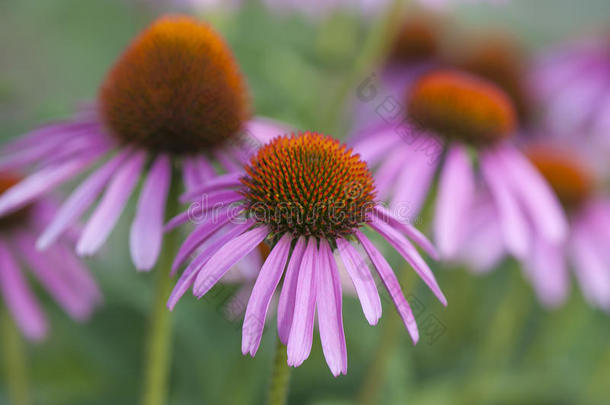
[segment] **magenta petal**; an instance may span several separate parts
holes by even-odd
[[[172,266],[172,273],[176,271],[187,258],[204,242],[213,234],[225,225],[241,214],[243,210],[237,206],[236,210],[231,208],[220,212],[209,221],[196,228],[186,239],[177,253]]]
[[[368,267],[368,263],[364,260],[356,249],[345,239],[340,238],[336,240],[338,250],[347,271],[353,283],[367,321],[372,325],[376,325],[382,314],[382,307],[377,287]]]
[[[138,200],[135,217],[130,229],[130,246],[131,256],[137,270],[150,270],[156,262],[161,250],[163,235],[163,228],[165,217],[165,207],[170,186],[172,169],[169,157],[161,154],[154,162],[144,183]]]
[[[307,243],[307,239],[301,235],[294,247],[289,261],[283,283],[278,305],[278,335],[281,342],[285,345],[287,345],[293,320],[295,300],[296,296],[298,277],[303,257]]]
[[[291,247],[292,238],[289,234],[285,234],[278,242],[271,251],[261,269],[249,299],[243,323],[242,338],[242,353],[254,356],[258,350],[264,327],[269,304],[283,274]]]
[[[16,245],[25,261],[35,276],[56,301],[70,316],[76,320],[86,320],[91,314],[93,307],[88,301],[79,295],[77,290],[73,289],[62,277],[63,270],[59,266],[63,265],[52,261],[50,255],[40,252],[35,249],[34,241],[33,237],[22,232],[14,236]]]
[[[176,284],[168,300],[167,307],[171,310],[173,310],[178,301],[191,286],[198,272],[214,253],[227,243],[250,228],[255,222],[254,220],[248,220],[243,224],[237,225],[229,230],[202,251],[184,271]]]
[[[393,301],[397,310],[411,337],[414,344],[418,342],[419,338],[419,334],[415,318],[409,304],[405,298],[400,285],[395,275],[390,266],[383,256],[364,234],[360,231],[356,229],[356,236],[364,248],[376,269]]]
[[[208,292],[229,269],[259,245],[269,234],[269,229],[264,226],[259,226],[235,238],[220,248],[209,260],[203,267],[195,280],[193,291],[196,296],[200,298]]]
[[[165,225],[164,229],[166,232],[171,230],[190,221],[190,222],[199,223],[203,222],[207,213],[214,210],[228,207],[231,204],[243,200],[243,196],[238,192],[231,190],[227,190],[207,195],[202,196],[200,201],[193,202],[186,211],[174,217]]]
[[[88,209],[98,196],[111,177],[129,154],[130,150],[126,150],[118,154],[97,170],[78,186],[62,206],[37,241],[37,247],[42,250],[48,248],[68,228]]]
[[[373,131],[375,132],[357,137],[363,140],[359,142],[354,146],[354,150],[360,155],[361,159],[372,165],[376,163],[379,159],[400,142],[400,138],[394,126],[389,125],[381,129]]]
[[[114,227],[122,211],[138,181],[142,167],[145,161],[146,155],[144,152],[138,152],[124,162],[116,174],[111,181],[100,203],[89,220],[79,240],[76,248],[79,255],[92,255],[101,247]]]
[[[575,273],[585,297],[590,304],[610,311],[610,273],[607,260],[604,260],[604,253],[607,255],[607,252],[603,252],[596,246],[596,241],[592,239],[586,227],[581,225],[576,228],[571,242],[571,254],[575,263],[576,270]]]
[[[562,245],[552,245],[544,239],[539,237],[535,237],[533,243],[531,256],[527,262],[525,268],[527,274],[531,280],[538,296],[543,305],[552,308],[556,308],[564,302],[567,297],[569,289],[569,276],[567,271],[563,249]]]
[[[472,202],[475,189],[474,175],[468,154],[464,147],[456,144],[449,149],[444,166],[442,170],[438,188],[438,193],[434,223],[434,232],[438,248],[444,258],[449,259],[455,258],[464,235],[464,229],[468,220],[467,213]]]
[[[531,219],[541,235],[551,243],[561,243],[567,234],[568,226],[566,217],[559,201],[551,188],[544,178],[530,162],[516,150],[506,145],[497,151],[496,155],[503,165],[505,174],[510,180],[510,185],[524,206],[529,211]]]
[[[494,160],[495,156],[486,154],[481,156],[481,169],[484,177],[489,187],[497,208],[502,231],[505,242],[509,251],[517,257],[523,259],[528,254],[530,241],[527,221],[503,178],[503,169],[499,167]]]
[[[14,186],[8,189],[0,198],[0,217],[19,210],[55,187],[81,172],[93,160],[91,156],[83,158],[76,158],[64,163],[51,167],[45,168],[40,171],[33,174]]]
[[[396,183],[397,189],[391,203],[391,211],[397,213],[404,213],[407,218],[412,219],[418,215],[426,199],[437,165],[430,162],[429,158],[425,153],[418,151],[412,151],[409,155],[405,157],[406,162]]]
[[[329,367],[334,376],[347,373],[347,353],[342,314],[342,291],[335,260],[329,244],[325,239],[321,239],[319,252],[317,260],[318,264],[316,271],[316,301],[319,331],[323,352]]]
[[[429,255],[434,259],[438,261],[439,257],[437,250],[424,234],[412,225],[407,222],[400,219],[388,210],[380,205],[378,205],[373,208],[373,213],[376,217],[392,226],[405,234],[416,243]]]
[[[4,301],[14,318],[16,323],[27,338],[35,341],[39,341],[45,337],[47,330],[47,324],[40,308],[17,264],[6,245],[4,241],[0,241],[0,288]]]
[[[180,201],[184,203],[198,198],[204,194],[208,194],[212,192],[225,189],[231,187],[235,187],[241,184],[239,180],[243,175],[242,173],[231,173],[224,175],[215,177],[214,179],[207,181],[192,188],[180,197]]]
[[[316,295],[316,276],[318,261],[317,262],[318,250],[316,246],[316,238],[311,237],[308,241],[298,274],[298,279],[295,299],[293,320],[288,341],[287,349],[288,365],[296,367],[300,366],[309,355],[311,351],[312,344],[315,313]]]
[[[95,306],[102,302],[103,298],[96,282],[88,270],[83,264],[75,255],[72,250],[59,242],[48,252],[57,255],[56,262],[61,263],[66,277],[75,290],[89,301],[91,305]]]
[[[368,224],[389,242],[403,257],[413,268],[420,277],[432,291],[442,304],[446,306],[447,301],[436,280],[434,275],[425,261],[421,257],[413,245],[397,231],[389,225],[381,221],[378,221]]]

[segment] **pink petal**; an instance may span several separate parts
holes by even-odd
[[[316,278],[318,251],[315,238],[311,237],[308,241],[299,270],[294,309],[293,321],[289,335],[287,349],[288,365],[295,367],[299,366],[308,358],[311,351],[313,335],[315,313],[316,295]]]
[[[356,230],[356,236],[364,248],[376,269],[393,301],[398,312],[411,337],[415,345],[419,339],[419,335],[416,321],[409,304],[405,298],[400,285],[393,271],[383,256],[364,234],[360,231]]]
[[[601,250],[596,247],[596,242],[590,236],[586,228],[581,226],[576,229],[570,244],[571,246],[571,254],[575,263],[576,271],[576,275],[584,295],[591,305],[597,306],[606,310],[610,310],[610,272],[608,269],[608,261],[604,260],[604,256]]]
[[[278,304],[278,335],[281,342],[287,346],[293,319],[295,302],[299,272],[307,243],[307,239],[301,235],[294,247],[290,258],[288,264]]]
[[[445,259],[455,258],[464,235],[464,229],[468,220],[467,212],[472,202],[475,189],[474,175],[468,153],[462,145],[455,145],[449,149],[444,166],[442,170],[438,188],[438,193],[434,223],[434,232],[439,250]]]
[[[138,152],[124,162],[116,174],[111,181],[100,203],[89,220],[78,242],[76,250],[79,255],[92,255],[101,247],[114,227],[122,211],[138,181],[142,167],[145,161],[146,155],[144,152]]]
[[[377,287],[368,267],[368,263],[364,260],[356,249],[345,239],[340,238],[336,240],[338,250],[347,271],[354,285],[364,313],[367,320],[371,325],[376,325],[382,314],[382,307]]]
[[[505,242],[509,251],[517,257],[522,259],[527,256],[529,249],[529,234],[527,221],[504,179],[503,178],[506,174],[501,167],[496,164],[494,155],[481,155],[481,169],[484,177],[489,187],[497,208],[499,217],[500,224]]]
[[[244,320],[242,335],[242,353],[254,356],[258,350],[264,327],[269,304],[283,274],[290,251],[292,240],[291,235],[285,234],[279,241],[271,251],[267,259],[263,265],[257,278],[248,303]]]
[[[217,232],[221,228],[241,214],[244,210],[240,209],[229,209],[220,212],[212,220],[201,225],[194,230],[186,239],[177,253],[172,266],[172,273],[176,271],[187,258],[203,243],[213,234]]]
[[[93,307],[90,303],[81,296],[67,283],[62,278],[62,270],[56,266],[61,264],[52,262],[50,255],[36,251],[33,237],[22,232],[14,235],[15,244],[21,255],[38,280],[64,310],[73,318],[81,321],[87,319],[91,314]]]
[[[428,286],[443,305],[447,306],[447,301],[436,280],[434,275],[426,263],[421,257],[413,245],[397,231],[386,223],[379,221],[368,224],[389,242],[403,257],[413,268],[420,277]]]
[[[186,211],[174,217],[165,225],[164,230],[167,232],[190,221],[194,223],[202,223],[204,219],[200,217],[216,209],[227,208],[232,204],[242,200],[244,198],[239,192],[229,190],[202,196],[200,201],[193,202]]]
[[[255,222],[254,220],[248,220],[243,224],[237,225],[233,227],[204,249],[184,271],[175,286],[168,300],[167,307],[171,310],[173,310],[178,301],[191,286],[200,269],[210,258],[216,252],[227,243],[250,228]]]
[[[342,315],[342,294],[338,271],[333,254],[328,243],[325,239],[321,239],[318,259],[316,287],[316,300],[318,319],[318,323],[322,347],[328,366],[335,377],[341,374],[347,374],[347,354]]]
[[[542,304],[550,308],[556,308],[560,305],[565,302],[569,291],[569,277],[565,261],[563,246],[559,245],[552,245],[545,240],[539,237],[535,237],[531,255],[526,264],[525,269],[532,282],[538,296]]]
[[[0,288],[5,303],[12,314],[18,326],[27,338],[35,341],[39,341],[43,339],[47,332],[47,324],[40,308],[17,264],[6,245],[4,241],[0,241]]]
[[[397,217],[391,212],[380,205],[378,205],[373,208],[373,214],[379,219],[402,232],[416,243],[429,255],[434,259],[438,261],[439,257],[437,250],[424,234],[406,221]]]
[[[44,231],[37,241],[37,248],[43,250],[47,248],[56,241],[58,237],[78,219],[90,206],[98,196],[111,177],[129,154],[130,150],[126,150],[118,154],[97,170],[81,183],[61,207],[51,222]]]
[[[67,162],[51,167],[46,168],[27,177],[19,183],[9,189],[0,196],[0,217],[13,212],[22,208],[60,184],[81,172],[93,160],[91,156],[83,158],[76,158]]]
[[[243,175],[243,173],[232,173],[216,177],[215,178],[198,185],[181,196],[180,200],[183,204],[198,198],[204,194],[208,194],[212,192],[238,186],[241,184],[239,180]]]
[[[517,151],[507,145],[496,153],[503,165],[505,174],[510,180],[510,185],[521,202],[529,211],[531,219],[542,236],[548,239],[550,243],[560,243],[565,239],[568,229],[567,221],[561,204],[551,188],[543,177],[531,163]]]
[[[259,226],[235,238],[220,248],[201,269],[195,280],[193,291],[196,296],[200,298],[208,292],[229,269],[254,249],[269,235],[269,229],[265,226]]]
[[[163,235],[163,226],[165,218],[165,208],[170,186],[172,169],[169,157],[161,154],[154,162],[144,183],[138,200],[135,217],[130,229],[130,246],[131,256],[137,270],[149,270],[155,265],[161,250]]]

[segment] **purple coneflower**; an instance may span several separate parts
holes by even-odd
[[[43,287],[66,312],[69,316],[78,321],[83,321],[89,318],[96,306],[101,303],[101,295],[95,282],[81,262],[74,256],[66,238],[61,239],[52,248],[45,252],[38,251],[35,246],[36,236],[48,223],[56,208],[52,200],[34,200],[19,210],[0,218],[0,293],[13,318],[25,337],[31,340],[38,341],[44,338],[48,329],[46,320],[40,307],[28,285],[21,267],[27,267]],[[4,171],[0,176],[0,194],[19,181],[19,177]]]
[[[418,331],[412,312],[395,275],[385,258],[361,229],[371,228],[383,237],[406,259],[444,305],[446,300],[428,266],[405,235],[411,238],[431,255],[435,250],[420,232],[410,225],[401,221],[376,203],[373,179],[365,163],[349,149],[329,137],[308,132],[295,135],[278,137],[260,149],[247,166],[244,174],[230,174],[209,183],[196,193],[189,193],[193,197],[205,193],[201,204],[192,205],[190,209],[170,222],[169,227],[174,227],[194,217],[208,216],[185,241],[175,263],[176,268],[198,247],[204,247],[183,272],[168,302],[169,308],[173,308],[182,295],[192,286],[194,294],[198,297],[205,295],[233,265],[264,241],[268,241],[273,246],[259,273],[247,306],[243,327],[242,352],[254,356],[259,346],[270,301],[282,277],[283,281],[278,306],[278,331],[281,342],[287,345],[288,364],[297,367],[310,355],[316,309],[323,351],[330,369],[335,376],[347,372],[347,353],[342,321],[342,292],[337,265],[340,256],[354,285],[366,318],[371,325],[376,324],[381,315],[381,301],[365,257],[369,258],[393,300],[414,342],[418,341]]]
[[[527,154],[532,163],[537,167],[553,188],[568,214],[570,225],[569,235],[564,243],[552,244],[536,235],[533,241],[534,249],[525,269],[527,275],[531,280],[542,303],[550,307],[554,307],[564,302],[569,290],[568,262],[571,264],[586,300],[593,306],[610,311],[610,198],[596,189],[596,181],[594,171],[578,153],[576,148],[564,146],[538,144],[528,148]]]
[[[566,221],[560,204],[545,180],[526,158],[509,143],[516,130],[516,113],[510,99],[499,87],[480,77],[455,70],[438,70],[426,74],[415,81],[406,94],[406,114],[402,123],[371,132],[357,144],[356,148],[369,163],[377,167],[377,184],[381,199],[390,199],[392,212],[402,212],[402,216],[412,220],[419,212],[431,187],[436,171],[440,171],[436,201],[436,209],[433,227],[440,254],[446,260],[454,259],[469,241],[465,232],[470,225],[469,214],[478,202],[475,196],[482,192],[489,194],[488,212],[499,219],[499,239],[493,241],[484,238],[478,249],[485,252],[504,247],[517,258],[525,259],[531,251],[531,223],[538,234],[550,242],[557,243],[562,241],[566,233]]]
[[[249,109],[246,85],[230,51],[224,42],[209,26],[188,17],[172,16],[159,19],[135,39],[112,68],[101,86],[94,110],[77,115],[72,121],[52,125],[39,129],[12,144],[0,161],[0,167],[38,165],[34,173],[7,191],[0,199],[0,214],[4,215],[21,209],[42,194],[84,171],[96,161],[105,160],[70,196],[38,241],[37,246],[42,249],[51,245],[104,193],[85,226],[76,246],[79,255],[92,255],[100,249],[117,222],[126,204],[142,177],[143,181],[130,234],[131,255],[137,270],[149,270],[154,266],[161,250],[166,203],[172,183],[181,178],[188,189],[215,176],[214,161],[227,171],[235,171],[266,138],[277,133],[272,124],[261,119],[249,121]]]

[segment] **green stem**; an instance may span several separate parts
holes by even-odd
[[[16,405],[25,405],[30,403],[29,397],[25,349],[20,333],[15,324],[8,311],[5,307],[2,312],[2,337],[3,355],[5,366],[5,375],[8,388],[10,403]]]
[[[325,105],[325,113],[322,114],[322,124],[325,132],[333,132],[338,129],[332,126],[341,121],[339,117],[343,114],[346,107],[346,101],[358,83],[368,76],[374,68],[383,58],[387,53],[393,36],[398,28],[402,12],[403,6],[406,0],[394,0],[392,4],[385,13],[371,27],[367,36],[364,40],[361,51],[353,64],[354,67],[348,75],[334,97],[331,98],[329,105]]]
[[[172,263],[178,249],[178,231],[173,231],[166,234],[160,259],[156,271],[157,275],[156,288],[153,301],[145,356],[143,397],[140,402],[144,405],[163,405],[167,403],[168,385],[168,378],[171,361],[172,328],[170,312],[166,306],[172,287],[172,279],[170,275]],[[169,202],[167,212],[168,217],[174,215],[177,210],[176,202]],[[174,200],[176,194],[172,192],[169,199]]]
[[[284,405],[287,401],[287,395],[289,390],[291,370],[287,363],[287,355],[286,346],[282,344],[278,337],[276,351],[273,367],[268,397],[268,401],[269,405]]]
[[[380,398],[387,375],[388,365],[397,346],[402,328],[402,320],[396,311],[392,307],[383,326],[383,332],[375,352],[373,360],[368,370],[358,397],[358,403],[364,405],[376,403],[380,403]],[[399,276],[400,285],[404,288],[411,285],[414,290],[416,279],[410,266],[406,266]]]

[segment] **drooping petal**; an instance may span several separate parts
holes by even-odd
[[[523,259],[527,256],[529,249],[529,234],[527,221],[505,181],[502,177],[504,174],[499,166],[495,163],[493,155],[482,154],[481,159],[481,169],[486,182],[488,185],[495,203],[498,212],[500,224],[505,242],[508,250],[518,258]]]
[[[397,178],[404,168],[405,162],[405,147],[399,147],[392,151],[388,157],[382,163],[376,173],[375,178],[375,183],[380,199],[385,199],[394,187],[397,186]]]
[[[467,213],[472,202],[475,186],[474,175],[468,154],[464,147],[456,144],[449,149],[439,182],[439,188],[436,206],[436,214],[434,220],[434,232],[438,248],[445,259],[455,258],[463,238],[465,224],[468,220]]]
[[[242,173],[229,173],[215,178],[198,185],[189,190],[179,198],[182,203],[192,201],[203,195],[228,188],[237,186],[241,184],[239,180],[243,175]]]
[[[292,238],[289,234],[285,234],[271,251],[267,259],[263,265],[257,278],[248,303],[243,324],[242,337],[242,353],[254,356],[258,350],[264,327],[269,304],[282,276],[289,255]]]
[[[401,219],[396,216],[391,212],[380,205],[378,205],[373,208],[372,212],[376,217],[401,231],[416,243],[429,255],[434,259],[438,261],[439,257],[437,250],[424,234],[408,222]]]
[[[165,225],[164,230],[167,232],[175,228],[188,222],[200,223],[205,219],[205,215],[213,210],[226,208],[232,204],[242,200],[243,196],[235,191],[228,190],[202,196],[200,201],[193,202],[186,211],[174,217]]]
[[[388,241],[403,257],[413,268],[420,277],[432,291],[442,304],[446,306],[447,301],[436,280],[434,275],[425,261],[421,257],[413,245],[397,231],[386,223],[379,221],[375,221],[369,224],[369,225]]]
[[[91,163],[93,159],[90,155],[83,158],[75,158],[67,162],[50,167],[45,168],[27,177],[22,181],[9,189],[0,196],[0,217],[13,212],[22,208],[60,184],[68,180],[79,173]]]
[[[138,200],[135,217],[132,223],[130,233],[130,251],[133,262],[137,270],[150,270],[155,264],[160,253],[163,236],[163,229],[165,217],[165,208],[170,186],[172,168],[170,158],[165,155],[160,155],[154,162],[142,187]]]
[[[15,245],[20,252],[22,257],[39,281],[61,307],[73,318],[77,320],[86,320],[91,314],[93,307],[68,284],[62,278],[62,270],[53,265],[61,265],[52,261],[50,256],[44,252],[40,252],[35,249],[34,238],[24,232],[20,232],[13,235],[14,239]]]
[[[219,212],[210,220],[197,228],[186,238],[175,257],[172,267],[172,272],[175,272],[190,255],[204,242],[213,234],[225,225],[240,215],[243,211],[240,207],[234,208],[236,209],[231,208]]]
[[[608,269],[608,262],[604,260],[602,252],[596,247],[596,243],[589,235],[584,227],[578,227],[574,230],[570,245],[570,251],[575,263],[576,271],[576,275],[584,295],[587,300],[592,305],[602,308],[606,310],[610,310],[610,272]]]
[[[294,309],[293,320],[288,341],[287,349],[288,365],[295,367],[299,366],[308,358],[311,351],[313,335],[315,313],[316,295],[316,282],[317,262],[318,250],[316,246],[316,239],[311,237],[308,241],[298,274],[298,278]]]
[[[371,165],[376,163],[379,159],[400,142],[400,138],[398,135],[394,126],[389,125],[381,129],[377,129],[370,133],[369,134],[355,135],[362,140],[355,145],[355,151],[361,156],[362,160],[366,161]]]
[[[511,147],[506,145],[497,151],[496,155],[504,168],[504,173],[510,180],[511,187],[523,205],[529,211],[531,219],[541,235],[545,237],[551,243],[561,243],[567,234],[568,226],[566,217],[559,201],[552,189],[543,177],[527,159]]]
[[[252,226],[256,222],[253,220],[249,220],[244,223],[235,226],[222,235],[211,244],[204,249],[202,251],[184,271],[176,284],[168,300],[167,307],[172,311],[179,300],[192,285],[200,269],[210,258],[216,252],[227,243],[243,233]]]
[[[86,211],[99,195],[109,180],[131,151],[126,150],[119,153],[100,168],[93,173],[77,187],[61,207],[51,222],[44,231],[37,241],[37,248],[43,250],[49,247],[65,231]]]
[[[340,238],[336,240],[338,250],[347,271],[353,283],[367,321],[372,325],[376,325],[382,314],[382,308],[380,299],[376,284],[370,272],[368,264],[355,248],[345,239]]]
[[[356,230],[356,236],[364,248],[376,269],[380,277],[392,299],[399,314],[411,337],[414,344],[418,342],[419,338],[419,334],[415,318],[409,304],[405,298],[400,285],[392,269],[383,256],[364,234],[360,231]]]
[[[419,213],[426,199],[437,165],[429,160],[425,153],[421,151],[411,151],[408,156],[405,156],[406,162],[400,175],[395,185],[396,191],[391,203],[391,211],[397,213],[401,213],[401,217],[403,216],[411,220],[415,218]]]
[[[328,365],[334,376],[347,373],[347,354],[342,314],[342,291],[337,267],[330,247],[326,239],[321,239],[319,252],[317,260],[318,264],[316,271],[316,303],[320,336],[323,352]]]
[[[534,237],[531,256],[526,263],[525,270],[532,282],[538,296],[543,305],[552,308],[556,308],[564,302],[567,297],[569,290],[569,277],[566,265],[565,257],[562,245],[553,245],[543,238],[538,237]]]
[[[122,211],[138,181],[142,167],[145,161],[146,155],[144,152],[138,152],[124,162],[116,174],[111,181],[100,203],[89,220],[78,242],[76,250],[79,255],[92,255],[101,247],[114,227]]]
[[[0,289],[5,303],[12,314],[16,323],[27,338],[35,341],[39,341],[45,337],[47,330],[47,324],[43,314],[39,306],[9,249],[3,240],[0,240]]]
[[[301,235],[294,247],[291,256],[289,260],[280,295],[278,306],[278,335],[281,342],[287,346],[293,319],[294,311],[297,287],[298,277],[307,243],[307,239]]]
[[[254,249],[266,238],[269,233],[269,229],[265,226],[259,226],[235,238],[220,248],[201,269],[195,280],[193,292],[199,298],[206,294],[231,267]]]

